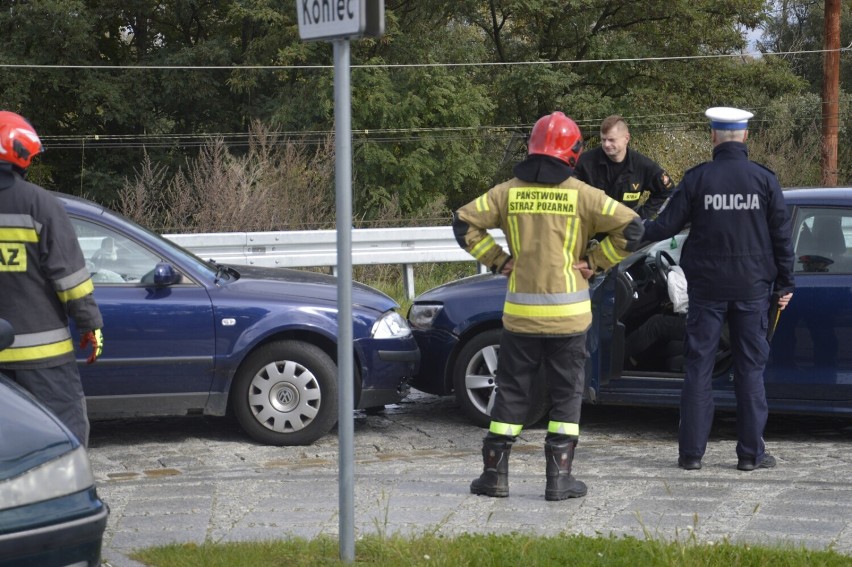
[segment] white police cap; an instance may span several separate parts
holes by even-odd
[[[711,129],[722,130],[747,130],[748,120],[754,116],[753,113],[744,110],[728,107],[713,107],[706,110],[705,115],[711,120]]]

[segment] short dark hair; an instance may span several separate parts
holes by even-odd
[[[623,124],[625,129],[629,130],[626,120],[620,115],[611,115],[606,117],[601,124],[600,131],[604,133],[609,131],[620,124]]]

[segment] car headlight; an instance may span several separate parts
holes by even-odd
[[[411,335],[411,330],[405,318],[395,311],[388,311],[373,325],[372,332],[372,337],[377,339],[398,338],[406,337]]]
[[[412,326],[419,328],[431,328],[434,321],[443,309],[443,305],[439,304],[413,304],[409,311],[409,320]]]
[[[48,500],[75,493],[90,488],[94,483],[94,479],[85,449],[81,446],[76,449],[58,458],[30,470],[16,477],[0,483],[0,508],[7,509]]]

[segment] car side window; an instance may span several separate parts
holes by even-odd
[[[797,213],[794,221],[793,230],[794,247],[796,260],[794,271],[802,273],[852,273],[852,210],[829,208],[800,208]]]
[[[142,281],[143,276],[152,272],[157,263],[161,261],[159,257],[130,239],[104,226],[72,217],[72,223],[86,261],[86,265],[91,275],[92,280],[97,286],[117,284],[138,283]]]

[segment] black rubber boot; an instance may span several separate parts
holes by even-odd
[[[572,476],[571,472],[576,440],[572,440],[561,443],[545,443],[546,469],[547,480],[545,494],[545,500],[550,501],[556,501],[585,496],[587,492],[586,485]]]
[[[483,443],[482,453],[484,466],[484,472],[470,484],[470,490],[472,494],[485,495],[492,497],[505,497],[509,496],[508,473],[508,461],[511,449],[512,443],[504,441],[494,441],[486,438]]]

